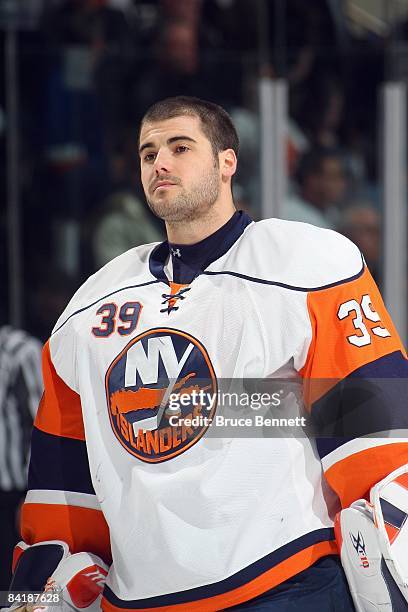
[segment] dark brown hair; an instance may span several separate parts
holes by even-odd
[[[186,96],[177,96],[164,99],[156,103],[149,108],[142,119],[139,131],[139,143],[140,141],[140,132],[143,124],[149,122],[157,122],[185,115],[190,116],[195,116],[200,119],[202,131],[208,139],[212,147],[214,154],[217,158],[219,152],[232,148],[237,156],[239,151],[239,139],[236,130],[228,113],[220,106],[214,103],[194,97]]]

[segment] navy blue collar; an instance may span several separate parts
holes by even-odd
[[[182,284],[188,284],[212,263],[226,253],[240,237],[245,229],[253,221],[244,211],[236,211],[230,220],[215,232],[203,240],[193,245],[170,244],[167,240],[157,246],[150,255],[149,266],[151,273],[157,278],[167,283],[169,282],[164,272],[164,268],[171,253],[173,268],[173,277],[171,281]]]

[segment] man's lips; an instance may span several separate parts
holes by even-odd
[[[154,186],[153,191],[155,191],[160,188],[163,188],[171,186],[175,186],[177,184],[170,181],[161,181]]]

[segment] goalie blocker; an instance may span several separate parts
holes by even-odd
[[[13,559],[13,577],[10,587],[10,591],[18,592],[27,591],[32,592],[51,591],[59,593],[62,603],[62,611],[75,609],[90,612],[100,610],[100,601],[108,570],[108,566],[96,555],[85,552],[71,554],[65,542],[55,540],[43,542],[29,546],[21,541],[15,548]]]
[[[362,499],[358,500],[337,515],[335,522],[335,532],[342,563],[357,612],[408,612],[408,464],[394,471],[370,490],[370,503]]]

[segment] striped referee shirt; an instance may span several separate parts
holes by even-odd
[[[35,416],[42,393],[41,356],[41,342],[24,332],[8,326],[0,327],[0,491],[24,491],[26,487],[30,440],[33,421]]]

